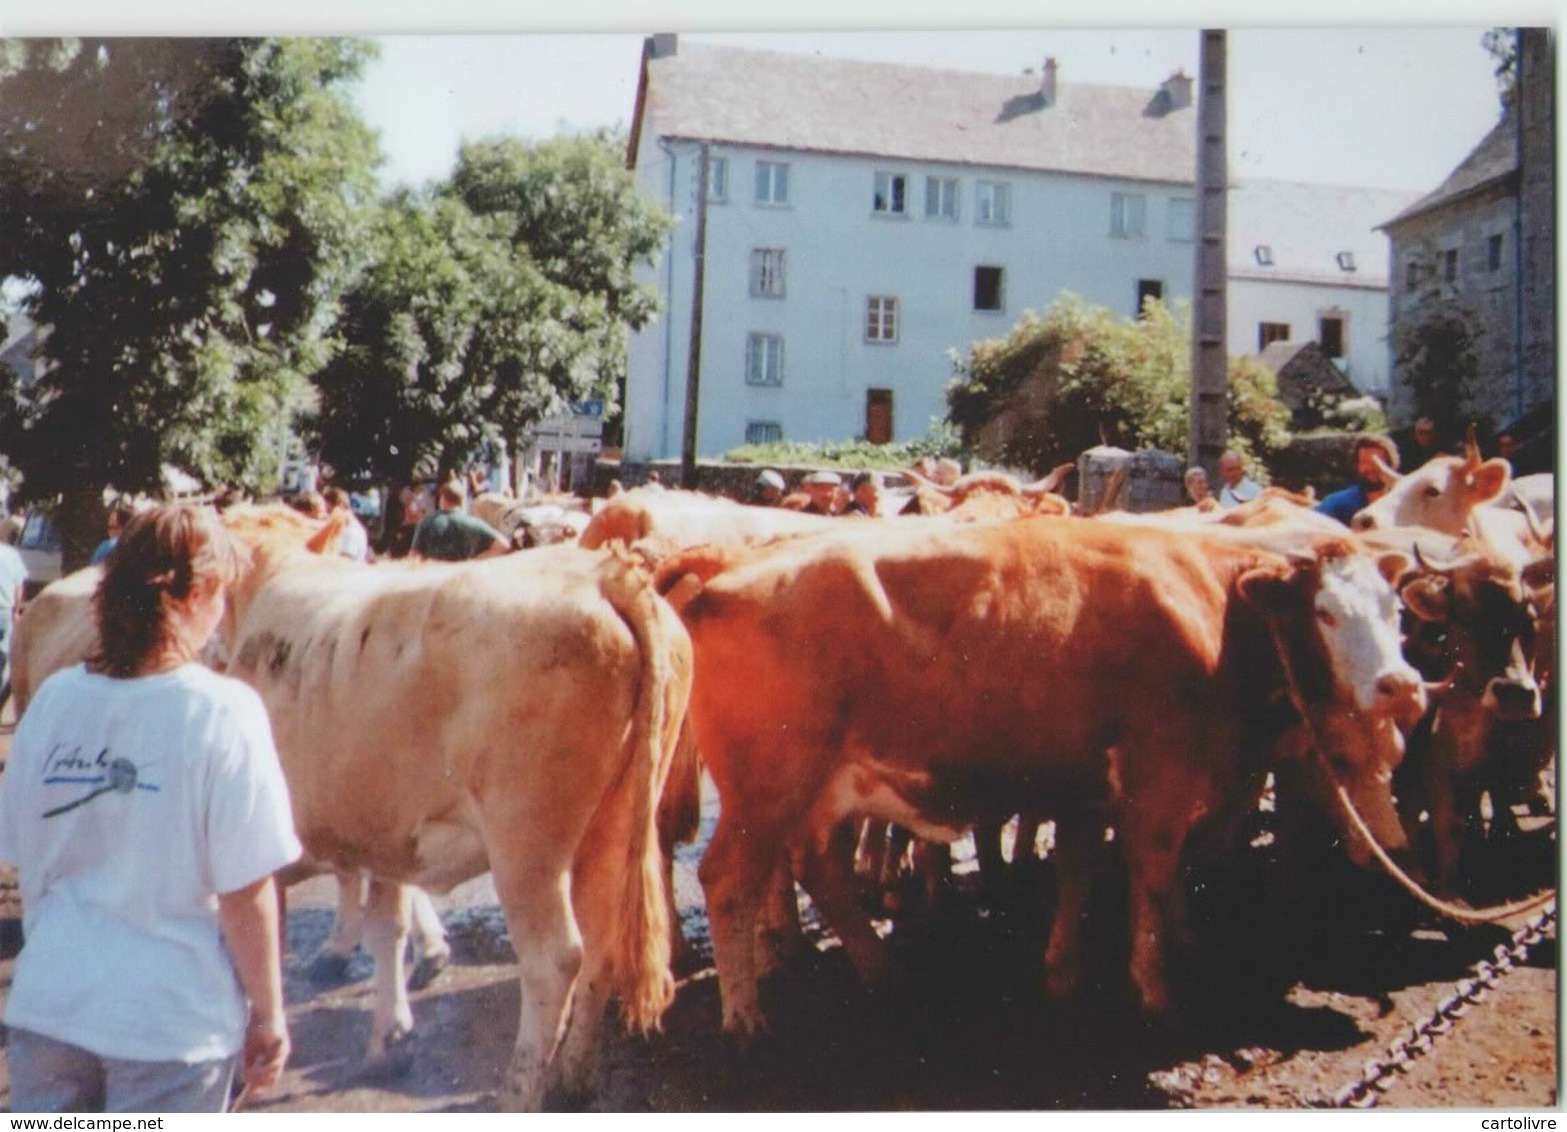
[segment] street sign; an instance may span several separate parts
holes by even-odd
[[[597,419],[601,419],[604,414],[604,402],[602,398],[594,398],[571,404],[571,412],[574,416]]]

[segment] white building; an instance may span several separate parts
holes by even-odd
[[[1060,78],[1052,59],[1036,75],[1004,76],[686,44],[661,34],[646,41],[628,157],[641,191],[678,217],[669,248],[648,278],[663,298],[664,313],[630,343],[623,450],[630,460],[673,457],[681,453],[697,279],[698,169],[705,144],[710,164],[701,306],[698,455],[713,456],[749,441],[917,438],[945,413],[952,352],[1007,333],[1027,310],[1042,312],[1065,290],[1130,317],[1147,296],[1189,300],[1194,265],[1195,112],[1191,79],[1178,73],[1154,90],[1071,83]],[[1352,250],[1356,270],[1321,273],[1295,254],[1295,229],[1266,231],[1290,270],[1246,282],[1245,308],[1231,313],[1231,353],[1257,353],[1257,325],[1266,320],[1317,333],[1317,313],[1342,308],[1350,368],[1386,376],[1362,349],[1386,325],[1385,254],[1366,247],[1385,208],[1313,255]],[[1374,271],[1384,289],[1362,310],[1361,293]]]
[[[1227,351],[1232,355],[1256,355],[1274,341],[1316,341],[1359,391],[1386,400],[1390,392],[1390,350],[1387,340],[1388,238],[1375,227],[1414,201],[1418,193],[1284,182],[1240,181],[1232,183],[1227,198]]]

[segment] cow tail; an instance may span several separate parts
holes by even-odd
[[[619,937],[614,943],[616,981],[626,1027],[644,1032],[657,1027],[675,992],[671,963],[671,930],[658,832],[659,804],[689,697],[692,667],[689,639],[677,619],[660,605],[647,582],[646,572],[625,561],[612,560],[605,572],[605,593],[633,634],[640,659],[640,673],[629,738],[628,785],[633,792],[633,817],[625,864]]]

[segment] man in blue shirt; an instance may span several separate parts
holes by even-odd
[[[1384,473],[1384,466],[1396,473],[1399,466],[1399,456],[1397,448],[1389,438],[1375,434],[1364,434],[1356,438],[1353,451],[1356,482],[1348,487],[1328,495],[1315,506],[1314,510],[1333,517],[1348,526],[1356,513],[1383,496],[1392,485],[1393,480]]]

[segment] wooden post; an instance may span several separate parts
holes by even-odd
[[[1198,237],[1195,268],[1192,343],[1189,462],[1207,469],[1211,481],[1217,484],[1217,463],[1227,444],[1226,192],[1227,188],[1226,134],[1226,32],[1206,29],[1201,34],[1196,185]]]
[[[696,230],[694,241],[694,273],[691,324],[682,449],[681,487],[693,491],[697,486],[696,464],[702,328],[704,303],[705,253],[709,167],[709,146],[704,142],[700,149],[697,176]]]

